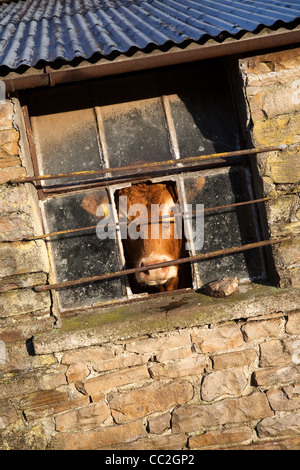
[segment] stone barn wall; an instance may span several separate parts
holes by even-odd
[[[49,265],[44,241],[20,241],[25,238],[42,233],[36,191],[31,184],[12,185],[7,182],[12,178],[31,173],[31,169],[25,129],[17,99],[9,99],[0,105],[0,449],[149,449],[153,450],[186,449],[300,449],[300,299],[299,218],[300,64],[299,49],[242,59],[239,63],[247,107],[248,134],[255,146],[287,144],[287,150],[260,155],[257,160],[261,185],[257,188],[261,195],[275,197],[267,206],[268,231],[271,237],[293,235],[293,240],[272,249],[281,288],[259,285],[241,287],[239,294],[225,299],[214,299],[198,293],[163,296],[151,301],[141,301],[121,306],[101,308],[57,321],[53,314],[51,293],[36,293],[32,288],[35,284],[48,283]]]

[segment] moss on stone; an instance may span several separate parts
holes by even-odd
[[[253,284],[241,287],[239,292],[227,298],[212,298],[198,292],[185,292],[151,298],[122,305],[94,309],[62,320],[62,327],[34,337],[34,346],[37,354],[44,354],[104,343],[110,341],[116,341],[146,335],[150,335],[165,331],[171,331],[178,328],[186,328],[256,316],[265,315],[273,312],[299,308],[299,290],[279,289],[269,285]]]

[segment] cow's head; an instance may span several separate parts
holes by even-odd
[[[123,239],[123,244],[128,267],[146,267],[150,265],[174,260],[180,257],[182,250],[182,239],[177,237],[173,210],[178,202],[178,198],[175,189],[171,183],[140,183],[118,191],[116,197],[116,202],[122,219],[126,218],[129,225],[135,221],[143,220],[134,229],[139,232],[139,238],[133,239],[130,235],[130,230],[127,239]],[[153,269],[135,273],[135,281],[140,286],[136,290],[143,290],[145,286],[150,287],[158,288],[158,290],[172,290],[177,288],[179,282],[178,273],[179,269],[177,264],[173,266]],[[122,197],[126,197],[127,207],[125,207],[125,214],[120,202]],[[135,210],[138,204],[143,206],[145,210],[141,212]]]
[[[175,184],[171,182],[157,183],[148,183],[133,184],[133,185],[116,191],[115,200],[121,224],[124,223],[129,226],[136,221],[135,231],[140,233],[138,237],[131,237],[129,230],[127,238],[122,238],[127,268],[145,267],[167,261],[171,261],[188,255],[185,249],[184,231],[178,235],[178,227],[175,221],[173,209],[178,203],[178,197]],[[172,290],[191,286],[191,272],[188,264],[181,264],[172,266],[146,270],[129,277],[131,287],[134,293]],[[108,201],[97,200],[92,196],[86,196],[82,202],[82,207],[93,214],[98,216],[97,209],[101,204],[103,213],[105,213],[104,207]],[[190,187],[191,194],[198,193],[204,185],[204,178],[198,178]],[[153,205],[160,205],[160,212],[154,212],[157,216],[153,222],[153,212],[151,212]],[[142,205],[145,209],[142,215],[133,207],[138,204]],[[127,206],[122,205],[122,196]],[[145,221],[139,223],[137,219]]]

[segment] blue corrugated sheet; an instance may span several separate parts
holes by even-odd
[[[5,65],[12,69],[16,69],[21,65],[34,66],[41,60],[51,63],[57,59],[71,60],[77,57],[88,59],[95,53],[99,53],[103,56],[108,56],[113,52],[125,53],[132,48],[143,50],[149,45],[162,46],[167,43],[180,44],[187,40],[197,41],[212,38],[217,38],[222,34],[234,35],[242,31],[256,32],[257,28],[262,25],[270,27],[280,21],[287,25],[300,17],[300,0],[283,1],[279,0],[109,0],[24,0],[0,5],[0,65]]]

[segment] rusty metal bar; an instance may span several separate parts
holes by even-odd
[[[180,159],[155,162],[151,162],[135,165],[131,165],[120,167],[106,168],[74,172],[66,173],[62,173],[47,175],[32,176],[16,178],[10,180],[10,183],[18,183],[31,182],[43,180],[60,179],[72,177],[94,175],[99,175],[118,172],[144,169],[155,168],[165,166],[176,165],[186,163],[192,163],[219,158],[226,158],[253,155],[260,153],[283,150],[288,147],[284,145],[270,147],[249,149],[227,152],[191,157]]]
[[[51,290],[83,284],[99,281],[132,274],[149,270],[168,267],[191,262],[195,262],[224,255],[232,254],[244,251],[281,243],[292,240],[292,235],[278,239],[272,239],[239,246],[193,256],[174,260],[136,268],[126,269],[121,271],[83,278],[72,281],[67,281],[55,284],[35,286],[33,289],[37,292],[41,292]]]
[[[196,210],[189,212],[183,212],[181,216],[185,217],[192,214],[193,215],[198,213],[205,212],[204,213],[212,211],[253,204],[267,201],[274,198],[268,197],[264,198],[246,201],[230,204],[217,206],[208,208],[204,208],[203,210]],[[76,229],[72,229],[54,232],[42,235],[31,237],[27,237],[22,239],[22,241],[30,241],[48,238],[61,235],[81,232],[84,231],[94,230],[97,228],[97,224],[92,226],[88,226]],[[166,215],[155,219],[151,219],[150,222],[154,223],[162,221],[174,221],[175,217],[173,216]],[[119,227],[125,224],[129,225],[126,221],[113,224],[107,224],[108,229],[114,227]],[[139,221],[140,224],[148,224],[150,220],[147,219]]]

